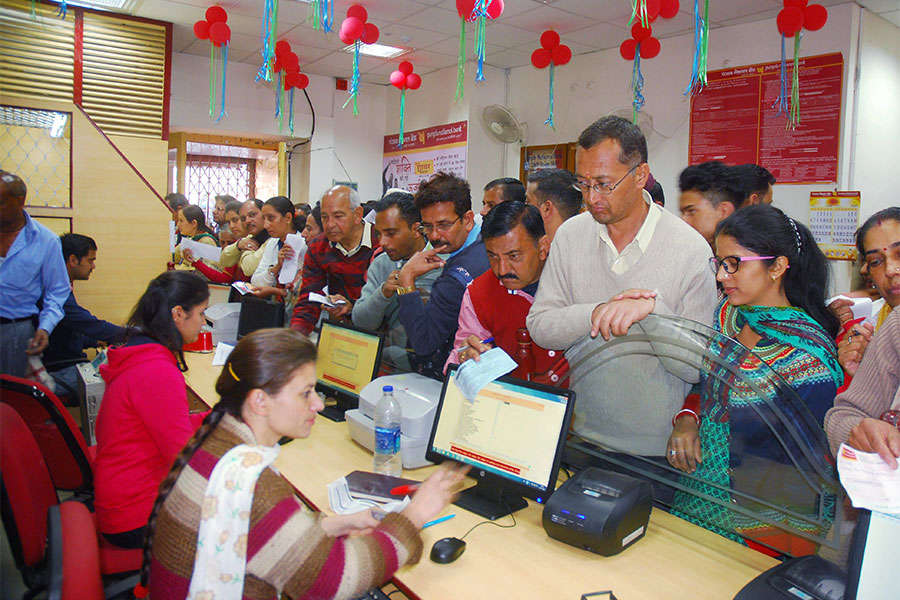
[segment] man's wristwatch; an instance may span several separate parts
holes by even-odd
[[[396,294],[398,295],[402,295],[414,292],[416,290],[415,286],[404,287],[400,287],[396,288]]]

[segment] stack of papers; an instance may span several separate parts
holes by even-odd
[[[410,501],[409,495],[402,500],[384,502],[380,502],[370,499],[364,499],[356,498],[351,495],[348,483],[345,477],[341,477],[328,485],[329,502],[332,510],[337,514],[351,514],[372,508],[376,508],[384,512],[399,512],[406,508]]]

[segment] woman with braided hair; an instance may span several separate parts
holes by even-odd
[[[353,598],[386,581],[397,568],[419,561],[422,549],[419,528],[444,509],[465,473],[464,469],[442,467],[421,485],[404,511],[382,515],[367,511],[350,515],[327,516],[306,511],[287,482],[270,466],[277,456],[281,437],[307,438],[323,403],[316,392],[315,346],[300,333],[287,329],[262,329],[242,338],[230,355],[215,386],[220,400],[178,457],[162,485],[149,522],[141,584],[135,589],[138,597],[148,592],[154,600],[197,598],[233,599],[310,598]]]
[[[843,379],[833,339],[840,323],[824,306],[827,283],[827,264],[810,231],[774,207],[762,205],[743,208],[718,224],[715,233],[715,255],[709,262],[726,295],[714,314],[714,328],[725,335],[712,343],[705,365],[706,372],[673,420],[673,431],[668,442],[667,457],[672,466],[695,476],[682,482],[700,494],[675,492],[674,512],[697,524],[759,549],[752,539],[794,556],[813,552],[814,545],[753,518],[736,513],[701,497],[703,493],[724,502],[741,503],[744,497],[726,490],[747,491],[793,508],[795,513],[817,511],[815,494],[788,483],[796,472],[788,466],[800,451],[795,445],[786,451],[775,439],[789,439],[776,412],[792,422],[811,448],[823,438],[822,422]],[[768,516],[793,528],[817,535],[815,519],[785,518],[783,512]],[[754,505],[751,509],[766,513],[766,508]]]

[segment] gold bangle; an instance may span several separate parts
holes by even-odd
[[[416,290],[415,286],[411,286],[407,287],[398,287],[395,292],[399,295],[402,295],[414,292]]]

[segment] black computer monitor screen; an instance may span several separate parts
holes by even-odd
[[[850,549],[848,560],[848,581],[845,596],[845,600],[889,600],[897,597],[897,589],[894,580],[896,565],[896,557],[897,541],[900,537],[900,516],[863,510],[859,514]]]
[[[359,393],[376,376],[383,347],[383,337],[375,333],[344,325],[325,321],[322,325],[317,344],[317,390],[336,400],[335,404],[326,406],[321,414],[331,420],[343,421],[345,410],[358,407]]]
[[[452,366],[446,377],[429,442],[427,458],[435,463],[448,458],[472,466],[469,475],[477,480],[478,484],[460,494],[456,504],[491,520],[523,508],[527,505],[523,496],[543,502],[554,491],[566,434],[574,405],[574,392],[523,381],[510,377],[503,377],[485,386],[471,402],[466,398],[457,384],[455,375],[456,369]]]

